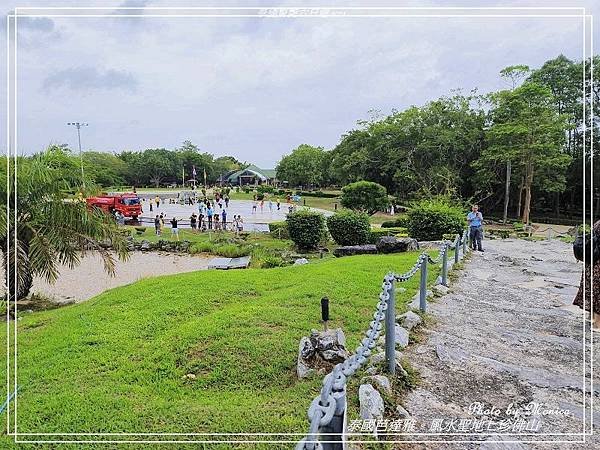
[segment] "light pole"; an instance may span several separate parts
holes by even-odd
[[[73,122],[68,122],[67,125],[76,127],[78,136],[78,144],[80,156],[81,171],[82,179],[83,186],[85,187],[84,175],[83,162],[82,153],[81,142],[80,129],[82,126],[86,126],[90,125],[87,123]]]

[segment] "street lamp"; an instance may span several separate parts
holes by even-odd
[[[78,136],[78,142],[80,157],[81,169],[82,181],[84,188],[85,186],[84,175],[83,162],[82,153],[81,142],[80,129],[82,126],[86,126],[90,125],[87,123],[73,122],[68,122],[67,125],[76,127]]]

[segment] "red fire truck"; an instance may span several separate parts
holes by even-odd
[[[141,215],[142,209],[139,197],[134,193],[124,193],[122,194],[110,194],[87,198],[86,201],[88,206],[95,206],[109,213],[113,214],[117,211],[121,213],[124,217],[129,217],[135,220]]]

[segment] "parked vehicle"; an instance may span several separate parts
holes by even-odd
[[[136,220],[142,214],[142,208],[139,197],[134,193],[125,193],[121,194],[110,194],[87,198],[86,201],[87,205],[91,207],[97,207],[109,213],[114,215],[117,211],[126,217]]]

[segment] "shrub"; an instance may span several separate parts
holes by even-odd
[[[365,181],[360,181],[346,185],[342,188],[341,203],[344,207],[355,210],[366,212],[371,215],[378,211],[385,210],[389,203],[385,187],[373,182]]]
[[[364,213],[356,212],[347,210],[338,212],[327,218],[327,227],[334,241],[339,245],[359,245],[367,243],[369,239],[370,228],[371,228],[368,215]]]
[[[315,249],[321,241],[325,234],[326,230],[324,216],[320,213],[309,210],[300,210],[290,214],[286,218],[287,227],[290,238],[300,250],[306,250]]]
[[[396,227],[394,228],[384,228],[374,229],[370,230],[368,243],[373,244],[377,243],[380,237],[387,236],[408,237],[407,230],[406,228]]]
[[[212,242],[208,241],[203,241],[205,242],[199,242],[195,243],[190,246],[189,251],[191,254],[202,253],[212,253],[215,247]]]
[[[462,232],[466,225],[466,216],[462,207],[451,204],[450,200],[443,198],[433,198],[435,199],[423,200],[413,203],[407,214],[408,218],[408,230],[411,237],[421,241],[442,239],[444,234],[450,234],[454,235]]]
[[[514,230],[517,231],[524,231],[524,224],[521,222],[515,222],[513,225]]]
[[[251,250],[248,246],[241,246],[234,244],[222,244],[224,245],[219,245],[215,247],[214,252],[216,255],[224,257],[233,258],[237,257],[246,256],[250,254]]]
[[[402,215],[392,220],[391,220],[383,222],[381,225],[382,228],[389,228],[400,227],[407,228],[408,226],[408,216],[406,215]]]
[[[325,192],[318,190],[320,191],[296,191],[296,194],[301,196],[310,197],[331,198],[337,198],[338,196],[337,194],[331,193],[323,193]]]
[[[269,231],[271,236],[281,239],[289,239],[289,233],[287,227],[286,221],[280,221],[278,222],[273,222],[269,223]]]
[[[256,190],[257,190],[258,193],[273,193],[274,191],[274,187],[267,185],[259,185]]]

